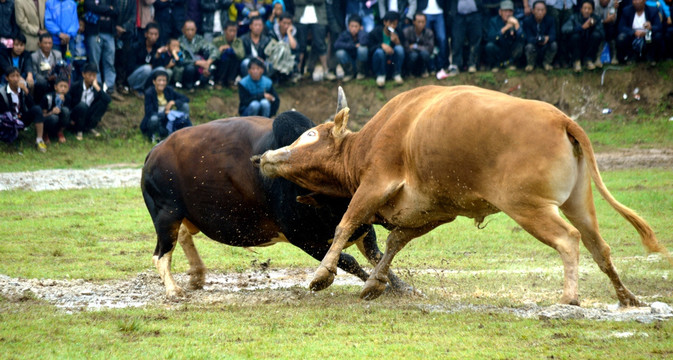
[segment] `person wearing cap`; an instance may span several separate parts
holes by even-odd
[[[100,133],[95,129],[105,113],[111,100],[110,95],[103,91],[97,80],[98,70],[97,66],[93,63],[88,63],[83,67],[82,74],[82,80],[73,83],[65,99],[65,104],[71,111],[69,129],[76,133],[76,140],[82,140],[84,133],[89,132],[96,137],[100,137]]]
[[[168,128],[169,120],[169,116],[172,110],[176,110],[184,114],[189,120],[189,98],[175,91],[172,87],[168,85],[168,72],[161,70],[155,72],[152,80],[153,86],[149,86],[145,93],[144,100],[145,113],[140,125],[141,132],[153,142],[166,137],[172,131]]]
[[[547,14],[547,7],[544,1],[538,0],[533,5],[533,16],[526,17],[523,22],[523,29],[526,42],[524,50],[527,64],[524,70],[530,73],[541,60],[544,70],[549,71],[553,69],[552,64],[558,49],[556,38],[556,26],[553,18]]]
[[[604,40],[605,35],[601,19],[594,12],[594,4],[593,0],[583,0],[580,8],[580,12],[573,14],[563,26],[561,31],[568,37],[571,59],[574,71],[578,73],[582,71],[582,67],[581,63],[583,62],[587,70],[594,70],[595,66],[593,62],[597,53],[599,44]]]
[[[510,0],[505,0],[500,3],[500,8],[497,16],[492,17],[489,21],[487,29],[487,35],[485,49],[486,58],[485,59],[486,64],[491,67],[493,72],[497,72],[499,68],[505,66],[512,70],[516,68],[516,64],[522,56],[525,41],[522,28],[520,23],[514,15],[514,3]]]
[[[239,114],[242,116],[257,116],[270,117],[275,115],[279,107],[280,101],[279,97],[274,88],[273,83],[270,78],[264,75],[265,63],[260,59],[255,57],[250,59],[248,66],[248,75],[243,78],[238,84],[239,100]]]

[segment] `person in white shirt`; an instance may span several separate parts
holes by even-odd
[[[95,129],[106,111],[111,100],[110,96],[106,92],[102,90],[97,80],[98,69],[96,65],[92,63],[87,63],[83,69],[83,80],[73,83],[66,97],[66,106],[71,109],[70,124],[69,129],[76,133],[76,140],[82,140],[84,133],[89,132],[97,138],[101,134]]]

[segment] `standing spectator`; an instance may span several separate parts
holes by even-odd
[[[408,72],[424,78],[429,77],[429,71],[433,70],[431,59],[431,55],[434,48],[434,35],[431,29],[426,28],[426,15],[419,12],[414,15],[413,26],[406,27],[403,31],[404,35],[404,48],[406,56],[407,66]]]
[[[26,51],[33,52],[38,49],[38,36],[46,32],[44,20],[46,0],[15,0],[15,15],[17,25],[26,38]]]
[[[562,29],[563,33],[567,35],[571,52],[571,59],[574,65],[573,66],[574,71],[578,73],[582,71],[582,60],[587,70],[594,70],[595,66],[593,62],[598,51],[598,47],[605,37],[602,23],[599,17],[593,13],[594,7],[593,0],[583,0],[580,8],[580,12],[572,15],[564,25]]]
[[[379,0],[378,3],[378,13],[380,18],[382,19],[388,11],[393,11],[397,12],[400,17],[399,21],[401,22],[403,28],[413,23],[414,16],[417,11],[417,0]]]
[[[467,38],[468,44],[468,53],[467,64],[468,72],[472,73],[476,72],[479,61],[478,56],[479,56],[482,34],[483,35],[481,14],[482,10],[482,4],[481,0],[457,0],[451,3],[455,5],[452,32],[453,56],[453,64],[457,66],[459,70],[462,70],[464,65],[463,55],[464,49],[464,43]]]
[[[224,34],[214,39],[213,44],[217,47],[220,54],[219,59],[215,62],[216,66],[216,70],[214,76],[216,84],[216,88],[220,88],[223,86],[230,87],[235,86],[234,82],[239,72],[240,61],[245,57],[245,52],[242,40],[237,37],[238,26],[236,22],[230,21],[224,24],[225,30]]]
[[[203,35],[202,29],[202,19],[200,1],[202,0],[186,0],[186,20],[192,20],[197,28],[199,35]]]
[[[264,50],[270,41],[271,39],[264,31],[264,26],[262,18],[258,16],[251,19],[250,26],[249,25],[250,31],[242,36],[241,37],[245,53],[245,59],[241,62],[240,77],[246,76],[248,72],[248,64],[251,58],[259,58],[266,61],[266,57]],[[266,68],[269,68],[268,63]]]
[[[136,39],[136,22],[137,16],[136,9],[137,5],[136,0],[116,0],[116,8],[118,12],[115,25],[116,43],[115,63],[116,79],[116,89],[123,94],[129,94],[128,77],[133,70],[133,62],[127,60],[133,58],[133,46]]]
[[[555,62],[559,67],[564,68],[570,64],[571,50],[568,48],[569,42],[568,36],[561,31],[561,27],[568,21],[573,14],[579,12],[579,7],[576,5],[582,0],[554,0],[545,2],[547,5],[547,16],[551,16],[554,20],[555,25],[557,46],[558,48]]]
[[[74,39],[78,32],[79,26],[79,21],[77,15],[77,3],[73,0],[47,0],[45,8],[45,25],[46,29],[52,36],[53,44],[62,54],[66,54],[67,50],[74,48]]]
[[[299,53],[299,67],[300,71],[306,67],[309,54],[306,53],[308,36],[311,35],[311,56],[318,58],[323,70],[322,77],[320,74],[316,74],[315,80],[321,81],[322,79],[333,80],[336,78],[335,74],[328,71],[326,38],[327,24],[326,4],[324,0],[294,0],[295,12],[293,22],[297,28],[298,33]]]
[[[595,8],[594,12],[601,20],[604,29],[605,37],[605,45],[608,47],[612,64],[616,65],[618,62],[616,50],[616,39],[618,31],[617,15],[617,11],[619,7],[620,1],[614,0],[594,0]],[[603,48],[603,43],[599,47],[599,54],[597,55],[595,65],[598,67],[602,67],[602,63],[600,53]]]
[[[82,70],[84,66],[88,61],[86,45],[85,27],[85,23],[83,19],[79,17],[79,27],[77,35],[73,38],[74,47],[70,49],[72,57],[72,65],[71,82],[75,82],[81,80],[82,74]]]
[[[153,142],[165,137],[180,127],[191,126],[189,119],[189,98],[175,91],[172,87],[168,86],[168,73],[161,71],[154,73],[153,85],[146,90],[144,101],[145,114],[140,125],[141,132]],[[176,116],[176,113],[171,114],[172,111],[179,111],[183,116],[183,121],[177,128],[169,125],[171,116]]]
[[[123,100],[120,95],[115,92],[116,72],[114,64],[116,45],[115,39],[116,29],[116,20],[119,13],[116,6],[114,6],[114,0],[85,0],[84,6],[85,14],[84,16],[86,25],[85,32],[89,61],[97,66],[102,66],[102,70],[104,79],[104,83],[103,82],[99,71],[97,75],[98,83],[104,84],[102,89],[116,100]]]
[[[257,17],[266,18],[266,10],[263,0],[237,0],[236,8],[238,9],[238,19],[242,25],[247,26],[251,23],[253,18]]]
[[[60,144],[66,142],[63,130],[69,125],[70,119],[70,111],[65,104],[65,98],[68,92],[69,86],[69,79],[60,77],[55,80],[54,90],[45,95],[40,105],[42,110],[42,114],[44,119],[44,142],[49,143],[49,137],[57,137]]]
[[[649,7],[645,5],[645,0],[633,0],[632,5],[624,7],[619,22],[619,33],[617,39],[617,52],[620,62],[631,61],[644,58],[652,65],[656,64],[658,50],[661,45],[662,37],[662,26],[657,9],[653,7]]]
[[[65,105],[71,110],[70,127],[76,134],[76,140],[83,140],[83,134],[89,132],[95,137],[99,137],[100,133],[95,129],[106,111],[111,100],[109,95],[102,89],[97,80],[98,71],[95,63],[87,63],[83,69],[83,80],[73,83],[66,97]]]
[[[278,109],[280,100],[273,86],[273,82],[267,77],[263,75],[265,66],[263,61],[256,58],[252,58],[249,63],[248,75],[241,80],[238,85],[239,91],[239,114],[242,116],[258,116],[269,117],[274,116]]]
[[[426,27],[432,30],[435,37],[435,41],[438,51],[433,68],[438,70],[437,75],[437,79],[443,79],[451,75],[457,75],[456,70],[450,71],[448,66],[449,62],[448,55],[448,42],[447,38],[445,17],[449,11],[449,7],[448,0],[418,0],[417,9],[426,15]]]
[[[363,29],[367,34],[372,31],[375,25],[375,21],[373,11],[373,2],[368,0],[346,0],[346,13],[347,15],[345,20],[347,25],[348,24],[352,15],[356,15],[360,16]],[[434,1],[436,0],[429,0]]]
[[[487,34],[485,50],[486,56],[485,62],[491,68],[493,72],[497,72],[501,66],[505,66],[512,70],[516,68],[516,64],[522,55],[525,41],[522,28],[518,20],[514,15],[514,6],[512,1],[508,0],[503,0],[500,5],[499,14],[490,19]]]
[[[344,81],[347,82],[355,76],[358,80],[364,79],[366,71],[365,67],[368,59],[368,37],[363,28],[360,16],[356,14],[349,16],[348,25],[348,29],[342,32],[335,43],[336,55],[339,63],[343,68],[345,72]]]
[[[0,50],[0,84],[5,84],[6,80],[4,74],[5,69],[8,69],[13,66],[18,68],[21,77],[21,81],[26,83],[28,90],[32,93],[34,86],[34,76],[31,55],[25,49],[26,38],[23,34],[19,33],[13,38],[13,47],[9,49]]]
[[[169,39],[174,38],[178,38],[181,34],[181,27],[185,22],[186,18],[185,5],[185,0],[155,0],[154,7],[155,11],[154,16],[155,21],[160,25],[160,35],[159,44],[167,44]]]
[[[183,26],[183,35],[179,38],[180,46],[184,55],[183,65],[184,71],[182,78],[182,84],[189,92],[193,91],[194,86],[198,86],[202,82],[206,82],[210,77],[211,66],[219,55],[217,48],[210,42],[206,42],[203,36],[197,34],[197,29],[195,23],[188,19]],[[204,76],[201,80],[200,72]]]
[[[546,14],[546,4],[541,0],[537,0],[533,6],[533,16],[529,16],[524,19],[523,25],[524,35],[526,39],[525,52],[527,64],[524,71],[531,72],[541,59],[543,68],[547,71],[553,70],[552,63],[557,52],[556,31],[556,27],[554,23],[554,19]]]
[[[154,4],[156,0],[136,0],[136,26],[139,31],[139,35],[143,33],[149,23],[154,22]]]
[[[12,40],[16,36],[19,31],[18,27],[16,23],[15,10],[14,0],[0,0],[0,19],[4,19],[0,23],[0,40],[6,41],[7,40]],[[0,49],[3,45],[0,42]]]
[[[35,78],[35,85],[33,94],[33,98],[37,103],[41,102],[42,96],[48,92],[52,87],[58,71],[57,66],[63,66],[63,61],[61,52],[57,50],[53,50],[53,42],[52,37],[49,33],[45,33],[39,36],[39,50],[35,51],[31,56],[31,60],[33,67],[33,74]]]
[[[393,80],[398,84],[402,84],[403,80],[401,76],[401,72],[404,60],[403,36],[397,28],[399,16],[397,12],[388,11],[383,20],[383,24],[376,27],[368,35],[368,42],[373,71],[376,77],[376,85],[382,88],[385,84],[386,76],[389,71],[388,64],[392,67]]]
[[[214,37],[220,36],[224,33],[225,29],[224,27],[228,20],[228,10],[232,4],[232,0],[201,0],[202,25],[204,37],[207,42],[212,42]]]
[[[47,147],[43,139],[43,133],[44,129],[43,118],[40,106],[35,104],[32,97],[28,94],[28,90],[25,84],[21,80],[20,70],[12,65],[6,70],[5,79],[8,85],[0,87],[0,113],[4,113],[9,112],[18,117],[24,124],[26,128],[31,124],[35,122],[36,134],[36,146],[39,152],[47,152]]]
[[[146,27],[143,39],[138,41],[133,45],[132,52],[132,61],[128,61],[132,64],[133,71],[128,78],[129,85],[138,97],[143,97],[150,78],[153,78],[153,73],[159,70],[166,71],[161,65],[161,54],[168,51],[167,47],[160,47],[158,43],[159,35],[159,26],[155,23],[149,23]]]

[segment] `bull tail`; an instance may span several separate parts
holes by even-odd
[[[659,243],[653,230],[648,223],[631,209],[625,206],[615,199],[604,184],[598,168],[592,145],[587,135],[581,127],[575,121],[568,121],[567,132],[571,136],[578,142],[586,164],[596,187],[601,195],[611,206],[635,228],[641,237],[641,241],[649,252],[660,252],[673,266],[673,259],[665,247]]]

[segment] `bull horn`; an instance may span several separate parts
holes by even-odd
[[[338,95],[336,113],[334,114],[337,114],[343,109],[348,107],[347,100],[343,89],[340,85],[338,88]]]

